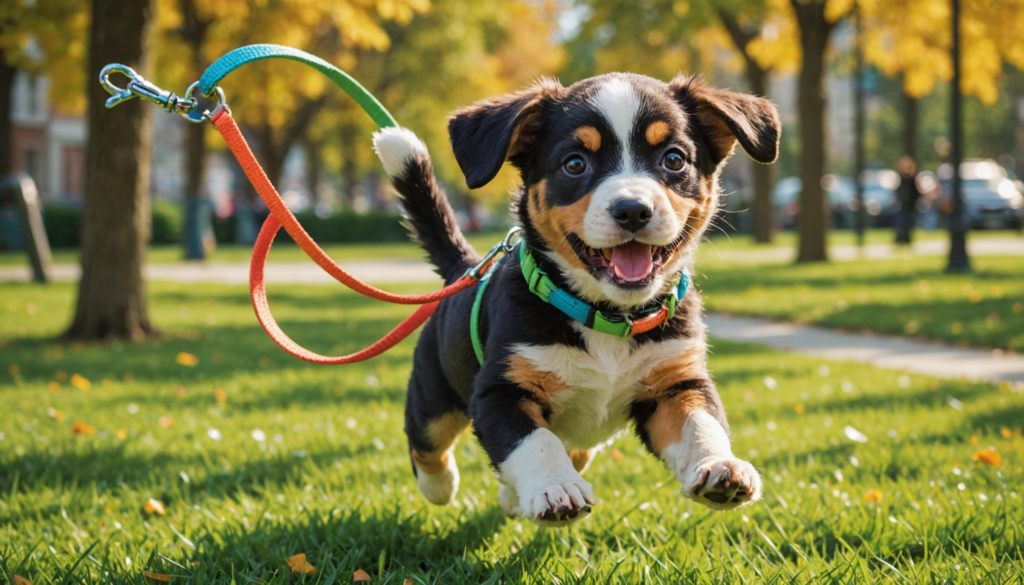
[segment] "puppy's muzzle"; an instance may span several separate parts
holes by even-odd
[[[653,210],[651,206],[644,201],[637,199],[621,199],[613,203],[610,212],[616,223],[622,228],[630,232],[635,233],[643,229],[650,221],[653,215]]]

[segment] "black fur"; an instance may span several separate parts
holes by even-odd
[[[402,203],[407,221],[415,239],[427,253],[429,260],[448,284],[457,279],[471,266],[478,262],[480,258],[466,240],[458,225],[453,211],[442,188],[437,183],[431,161],[427,158],[418,157],[408,162],[403,176],[393,178],[394,187],[402,195]]]

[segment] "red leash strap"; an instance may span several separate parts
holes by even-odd
[[[449,297],[476,284],[477,280],[468,275],[436,292],[422,295],[399,295],[380,290],[360,281],[340,267],[315,243],[286,206],[254,156],[226,107],[212,116],[211,121],[221,134],[242,168],[271,213],[261,228],[255,245],[250,268],[250,292],[255,312],[263,328],[276,344],[291,355],[308,362],[328,365],[354,363],[372,358],[391,348],[423,324],[435,310],[440,299]],[[422,305],[402,323],[383,338],[364,350],[346,356],[330,357],[314,353],[298,345],[284,333],[273,318],[266,295],[265,266],[269,250],[278,231],[283,226],[285,230],[311,259],[342,284],[368,297],[396,304],[417,304]]]

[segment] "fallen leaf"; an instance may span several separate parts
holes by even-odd
[[[227,399],[227,396],[225,392],[222,388],[217,388],[215,391],[215,395],[217,402],[221,403],[225,403]]]
[[[1000,433],[1002,437],[1008,439],[1012,438],[1013,434],[1013,433],[1010,429],[1006,428],[1001,428]]]
[[[14,585],[33,585],[33,583],[27,579],[16,575],[14,575],[13,580]]]
[[[88,379],[76,373],[72,375],[70,382],[73,386],[82,391],[90,391],[92,384]]]
[[[992,449],[988,448],[977,451],[973,456],[973,459],[992,466],[1001,466],[1002,461],[1000,455]]]
[[[406,579],[403,581],[403,585],[413,585],[413,581],[410,579]]]
[[[60,385],[56,382],[52,381],[48,383],[48,390],[52,393],[58,393],[60,389]]]
[[[797,404],[795,407],[795,412],[798,414],[803,414],[805,411],[805,406],[802,404]]]
[[[174,422],[172,418],[168,416],[163,416],[158,419],[158,426],[165,428],[171,428],[174,426]]]
[[[16,364],[12,364],[8,366],[8,371],[11,376],[18,376],[20,371],[19,366],[15,365]]]
[[[118,439],[124,439],[128,436],[128,432],[124,429],[117,429],[115,433]]]
[[[199,361],[198,357],[192,354],[186,352],[182,352],[176,355],[176,362],[181,365],[189,367],[194,367],[198,365]]]
[[[370,577],[368,573],[360,569],[354,572],[353,578],[353,582],[359,582],[370,581]]]
[[[620,460],[624,457],[621,451],[617,449],[613,449],[611,453],[613,460]]]
[[[67,380],[67,373],[61,370],[59,370],[55,373],[55,377],[57,381],[62,382],[63,382]]]
[[[61,421],[63,417],[62,411],[55,409],[51,407],[47,409],[47,415],[56,420]]]
[[[176,396],[181,397],[185,395],[186,394],[186,390],[184,386],[178,385],[174,387],[174,391]]]
[[[149,513],[154,514],[165,515],[165,510],[163,504],[159,501],[155,499],[151,498],[145,502],[144,506],[144,510]]]
[[[879,490],[875,489],[869,489],[865,494],[864,499],[868,502],[877,502],[881,501],[884,497],[883,493]]]
[[[158,581],[169,582],[172,580],[172,575],[161,574],[148,572],[143,571],[144,576]]]
[[[92,435],[96,434],[97,430],[96,428],[92,426],[81,422],[77,422],[73,424],[72,430],[74,434],[87,434]]]
[[[972,436],[970,440],[970,444],[973,446],[977,446],[979,444],[979,440],[977,436]]]
[[[312,574],[316,570],[314,566],[306,562],[306,557],[305,553],[298,553],[288,559],[287,563],[292,572],[296,574]]]

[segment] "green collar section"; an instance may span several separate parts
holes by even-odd
[[[538,264],[531,251],[520,242],[520,262],[522,272],[531,292],[545,302],[554,306],[573,319],[596,331],[622,338],[628,338],[639,332],[646,331],[673,318],[678,304],[684,298],[691,280],[685,270],[679,273],[679,281],[673,291],[648,308],[636,313],[608,313],[594,309],[591,305],[579,299],[562,289],[558,288]],[[499,262],[494,262],[480,280],[472,307],[470,325],[472,346],[479,362],[483,365],[484,353],[479,333],[479,313],[485,291]],[[646,327],[635,330],[634,326],[639,322],[646,322]]]
[[[524,244],[520,244],[520,259],[522,272],[532,292],[546,302],[553,305],[567,315],[594,330],[621,338],[627,338],[633,336],[634,324],[638,320],[654,316],[666,308],[665,321],[673,318],[678,303],[685,295],[689,285],[689,277],[685,271],[680,272],[679,281],[673,292],[661,298],[659,302],[637,313],[610,313],[598,310],[562,289],[558,288],[538,264],[531,251]]]

